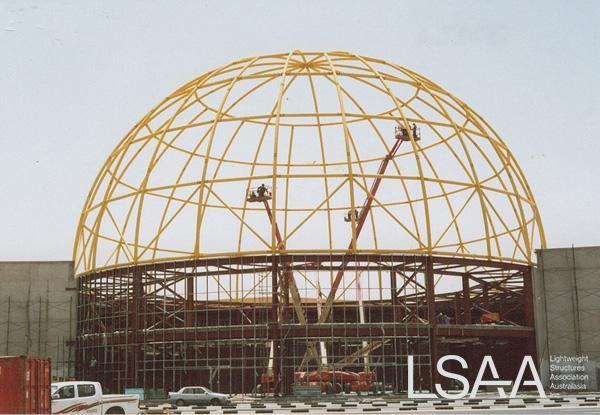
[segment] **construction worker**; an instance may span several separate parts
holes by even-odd
[[[265,185],[263,184],[261,184],[257,189],[258,196],[260,197],[264,197],[266,195],[267,189]]]
[[[349,210],[346,215],[345,219],[347,222],[351,222],[352,220],[352,212],[353,211]],[[357,209],[355,209],[354,212],[354,217],[356,221],[358,218],[358,214],[359,214]]]

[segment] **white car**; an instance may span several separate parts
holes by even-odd
[[[62,382],[52,383],[51,388],[51,395],[52,399],[51,408],[52,414],[70,414],[77,413],[89,415],[122,414],[137,414],[139,411],[139,398],[135,395],[103,395],[100,383],[94,382],[76,381],[78,382]]]
[[[178,392],[169,392],[169,402],[178,406],[181,406],[189,404],[200,404],[216,406],[221,405],[225,405],[230,403],[230,397],[224,394],[213,392],[209,389],[205,387],[195,386],[181,388]]]

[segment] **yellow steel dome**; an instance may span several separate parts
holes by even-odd
[[[545,245],[542,225],[533,195],[515,158],[496,132],[470,107],[428,79],[402,66],[346,52],[294,52],[244,58],[207,72],[176,90],[145,115],[124,137],[105,162],[90,191],[81,214],[74,247],[75,268],[78,274],[127,265],[201,258],[280,253],[413,253],[531,263],[534,249]]]

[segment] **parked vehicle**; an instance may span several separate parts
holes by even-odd
[[[178,406],[183,406],[189,404],[207,404],[215,406],[229,404],[230,402],[230,396],[224,394],[212,392],[211,390],[205,387],[195,386],[190,387],[183,387],[177,392],[169,392],[169,402]]]
[[[49,357],[6,356],[0,358],[0,414],[50,414],[50,388],[51,376],[50,372],[51,364]]]
[[[52,414],[81,413],[98,415],[113,414],[137,414],[139,411],[139,398],[135,395],[104,395],[100,383],[96,382],[90,382],[79,381],[75,382],[59,382],[51,384],[52,410]]]

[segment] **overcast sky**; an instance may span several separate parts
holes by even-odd
[[[240,57],[299,49],[304,50],[345,50],[398,63],[426,76],[469,104],[493,125],[515,154],[528,179],[538,203],[550,247],[600,245],[600,1],[326,1],[70,1],[0,1],[0,260],[70,260],[77,220],[87,192],[107,155],[120,139],[151,107],[180,85],[205,72]]]

